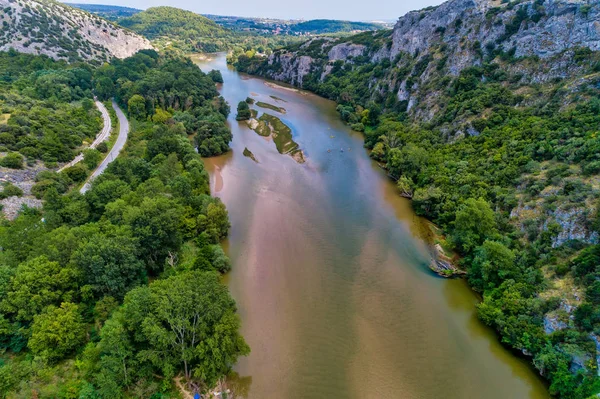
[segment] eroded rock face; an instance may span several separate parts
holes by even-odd
[[[511,8],[499,5],[489,0],[451,0],[432,10],[411,12],[398,20],[392,36],[393,42],[390,54],[391,60],[402,52],[413,55],[426,53],[432,45],[441,42],[449,47],[448,69],[454,76],[464,68],[478,62],[478,49],[465,47],[464,43],[480,43],[482,48],[501,46],[506,52],[514,48],[516,56],[529,56],[534,55],[544,58],[556,55],[567,49],[578,47],[586,47],[592,50],[600,50],[600,8],[597,2],[581,0],[547,0],[540,5],[533,1],[524,1]]]
[[[328,54],[329,61],[345,60],[359,56],[363,55],[366,49],[367,48],[363,45],[348,43],[342,43],[332,47]]]
[[[587,210],[581,208],[561,209],[559,208],[551,215],[553,220],[560,225],[561,230],[556,237],[553,238],[552,247],[556,248],[571,240],[577,240],[591,244],[598,244],[598,233],[590,229],[588,225],[589,216]],[[548,220],[544,226],[544,230],[548,224]]]
[[[296,53],[277,52],[270,57],[269,63],[278,62],[279,70],[270,69],[265,75],[297,85],[303,80],[299,78],[312,68],[320,69],[320,77],[323,81],[331,71],[331,66],[335,61],[351,62],[354,57],[365,55],[374,63],[387,60],[401,68],[406,65],[407,60],[430,60],[427,67],[415,76],[423,88],[429,79],[436,76],[435,65],[443,57],[439,49],[443,48],[444,72],[454,77],[467,67],[481,65],[483,54],[496,49],[512,53],[516,56],[536,56],[542,58],[554,57],[549,67],[525,69],[513,72],[522,73],[524,81],[543,82],[577,73],[572,62],[573,54],[566,51],[581,47],[600,51],[600,2],[589,0],[546,0],[542,2],[532,0],[516,1],[506,4],[490,0],[450,0],[436,7],[410,12],[398,20],[385,45],[378,47],[352,43],[351,39],[323,40],[320,54],[311,53],[311,61],[294,62],[294,58],[306,57],[302,52],[308,48],[314,40],[309,41]],[[416,89],[394,81],[394,76],[382,76],[372,86],[387,87],[402,101],[408,101]],[[427,93],[421,93],[412,103],[428,104]],[[423,112],[419,107],[412,112]]]
[[[0,167],[0,186],[6,183],[10,183],[21,189],[24,192],[22,197],[13,196],[0,200],[0,205],[2,205],[2,211],[7,219],[13,220],[22,209],[24,205],[31,208],[42,208],[42,201],[34,197],[30,191],[35,183],[35,179],[38,173],[42,171],[48,170],[40,161],[32,166],[27,166],[22,169],[13,169]]]
[[[44,54],[56,59],[94,61],[102,62],[109,61],[112,57],[123,58],[129,57],[140,50],[153,48],[148,40],[136,34],[86,12],[55,2],[50,2],[31,0],[12,1],[8,0],[0,0],[0,24],[6,23],[6,29],[0,30],[0,51],[6,51],[12,48],[20,52],[35,54]]]
[[[291,53],[286,53],[282,54],[274,54],[269,57],[269,66],[276,62],[281,65],[281,70],[270,75],[270,78],[275,80],[284,81],[297,86],[302,86],[304,77],[311,71],[311,67],[314,61],[312,57],[308,56],[301,56],[297,57]]]

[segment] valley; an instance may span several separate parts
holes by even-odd
[[[454,0],[401,15],[396,23],[274,17],[275,7],[257,17],[201,14],[168,4],[141,10],[126,2],[121,6],[58,3],[52,0],[0,0],[0,329],[0,398],[215,398],[398,398],[529,398],[588,399],[600,394],[600,137],[600,6],[592,0]],[[244,14],[242,5],[227,15]]]

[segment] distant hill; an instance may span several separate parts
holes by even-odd
[[[318,34],[333,33],[378,30],[384,28],[383,24],[364,22],[341,21],[337,20],[312,20],[292,25],[290,30],[293,32]]]
[[[136,14],[142,12],[142,10],[134,8],[118,6],[97,4],[66,3],[64,3],[73,7],[78,8],[112,21],[117,21],[122,18],[126,18]]]
[[[119,24],[153,40],[161,39],[160,43],[167,44],[172,41],[182,43],[187,47],[195,50],[208,52],[226,50],[228,39],[233,33],[213,21],[199,14],[184,10],[171,7],[153,7],[124,19],[119,19]]]
[[[63,59],[70,62],[79,61],[87,61],[98,62],[106,61],[113,57],[122,58],[128,57],[140,50],[152,47],[149,41],[134,33],[121,28],[110,22],[81,10],[50,0],[0,0],[0,22],[4,26],[0,33],[0,51],[6,51],[12,48],[22,53],[39,54],[44,54],[56,59]]]

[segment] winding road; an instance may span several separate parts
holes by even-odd
[[[101,143],[105,141],[109,138],[111,130],[111,121],[110,116],[104,104],[99,101],[95,101],[95,104],[99,111],[101,112],[104,123],[103,128],[99,134],[96,137],[94,141],[89,148],[95,148]],[[59,169],[58,172],[61,172],[66,169],[75,165],[83,160],[83,153],[80,153],[71,161]]]
[[[126,116],[114,100],[112,102],[112,106],[116,113],[118,118],[120,127],[118,136],[115,143],[104,159],[94,171],[87,180],[80,190],[80,193],[83,194],[89,190],[91,186],[91,182],[97,177],[103,173],[107,167],[119,154],[124,147],[126,143],[129,130],[129,124]],[[110,117],[108,117],[108,123],[110,127]],[[107,120],[105,118],[105,126]]]

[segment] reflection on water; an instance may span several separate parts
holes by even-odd
[[[293,138],[306,153],[306,164],[298,164],[230,115],[230,123],[233,133],[232,153],[206,160],[213,190],[227,205],[233,227],[225,247],[234,265],[226,280],[238,304],[243,333],[253,352],[237,363],[233,379],[237,396],[249,399],[282,398],[372,398],[383,399],[410,398],[548,398],[547,389],[527,364],[503,348],[493,333],[477,320],[475,313],[476,298],[464,281],[440,279],[429,271],[427,245],[420,239],[425,225],[410,209],[410,202],[398,196],[394,185],[364,151],[361,135],[350,131],[339,119],[333,103],[310,94],[278,86],[253,77],[242,76],[227,68],[223,56],[198,63],[203,70],[221,69],[225,82],[220,91],[231,105],[251,96],[260,101],[272,101],[274,96],[285,102],[286,114],[279,117],[292,129]],[[260,163],[242,155],[244,147],[253,153]]]

